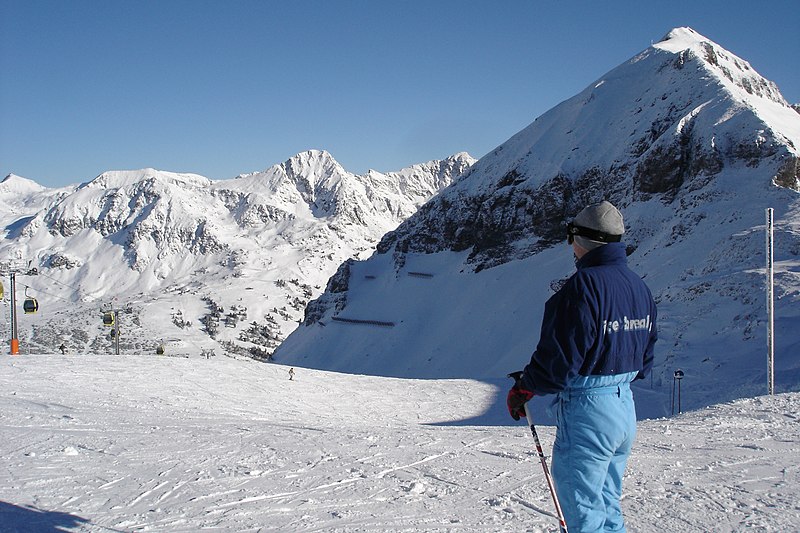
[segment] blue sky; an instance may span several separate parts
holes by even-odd
[[[13,172],[51,187],[87,181],[104,171],[150,167],[177,172],[194,172],[216,180],[265,169],[309,148],[326,149],[350,172],[389,171],[463,151],[481,157],[546,111],[661,38],[673,27],[687,25],[748,61],[759,73],[776,82],[789,102],[800,103],[800,38],[796,32],[800,18],[797,0],[753,1],[596,1],[342,0],[228,1],[0,0],[0,177]]]

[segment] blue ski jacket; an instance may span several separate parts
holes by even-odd
[[[522,388],[541,394],[557,393],[567,388],[579,376],[606,376],[637,372],[636,379],[643,378],[651,369],[653,362],[653,348],[657,339],[656,306],[649,289],[639,276],[628,267],[625,244],[620,242],[606,244],[588,252],[577,263],[577,272],[571,276],[562,288],[546,302],[539,343],[523,373]]]

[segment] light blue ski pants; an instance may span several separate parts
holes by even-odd
[[[636,416],[630,385],[637,373],[619,375],[580,377],[568,388],[557,396],[557,431],[553,454],[552,474],[569,533],[626,532],[620,505],[623,475],[636,433]]]

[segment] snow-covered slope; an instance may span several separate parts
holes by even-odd
[[[502,411],[506,383],[468,380],[411,380],[330,373],[296,368],[295,381],[288,381],[288,367],[224,358],[61,356],[0,357],[0,453],[5,461],[0,473],[0,527],[5,533],[39,531],[148,531],[171,532],[223,531],[340,532],[556,532],[558,525],[529,430]],[[800,448],[800,393],[738,401],[668,419],[641,421],[625,481],[622,506],[630,533],[668,532],[788,532],[800,530],[800,476],[796,461]],[[552,450],[554,427],[538,428],[547,455]]]
[[[6,239],[14,239],[36,213],[60,197],[67,195],[72,191],[71,187],[52,189],[44,187],[33,181],[11,173],[0,182],[0,224],[5,230]]]
[[[691,408],[766,391],[764,264],[765,207],[776,209],[776,382],[779,390],[800,390],[800,334],[797,325],[800,294],[800,182],[799,176],[800,116],[783,98],[773,83],[763,78],[745,61],[688,28],[677,28],[657,43],[592,83],[582,92],[552,109],[475,164],[469,171],[383,239],[370,260],[343,264],[323,295],[308,306],[304,324],[275,352],[280,361],[334,370],[411,377],[497,377],[525,365],[537,341],[543,303],[573,269],[571,252],[565,243],[565,223],[588,203],[608,198],[625,214],[630,265],[645,278],[656,296],[660,312],[660,338],[653,380],[642,385],[644,415],[657,416],[669,412],[674,370],[684,369],[684,400]]]
[[[361,177],[348,172],[328,152],[311,150],[264,171],[215,182],[201,176],[148,169],[107,172],[80,186],[56,190],[45,189],[30,181],[12,175],[0,184],[0,216],[6,230],[0,249],[5,268],[26,273],[36,267],[39,276],[19,275],[18,282],[27,295],[39,299],[41,313],[22,316],[19,322],[22,351],[51,351],[63,341],[72,352],[107,353],[111,347],[110,330],[100,322],[101,309],[120,309],[121,351],[151,351],[162,342],[170,352],[219,347],[265,356],[296,326],[306,303],[321,291],[324,283],[342,261],[370,253],[380,236],[391,230],[475,161],[465,153],[390,173],[371,172]]]

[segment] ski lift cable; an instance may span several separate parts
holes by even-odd
[[[39,272],[39,275],[47,278],[59,284],[69,288],[75,291],[82,298],[88,298],[92,300],[97,300],[97,298],[84,294],[80,289],[74,286],[60,281],[53,277],[48,275],[43,272]]]
[[[23,286],[27,292],[27,289],[31,289],[39,293],[43,294],[59,299],[68,303],[72,303],[71,301],[50,292],[44,290],[38,289],[35,287],[30,286],[26,285],[23,285]]]
[[[27,289],[31,289],[39,293],[64,301],[68,303],[74,303],[69,300],[55,294],[51,292],[39,289],[38,288],[26,285],[22,285]]]

